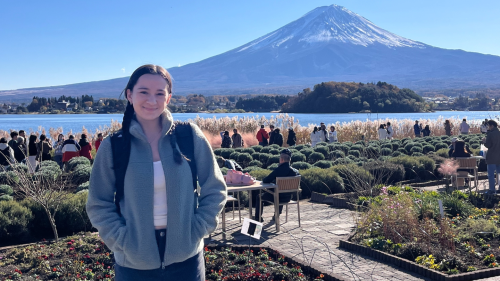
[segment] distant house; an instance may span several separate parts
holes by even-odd
[[[70,103],[66,101],[62,101],[60,102],[59,102],[55,104],[54,105],[55,109],[60,110],[67,110],[67,108],[69,104]]]

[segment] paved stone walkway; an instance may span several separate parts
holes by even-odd
[[[298,226],[297,211],[296,205],[289,206],[289,220],[285,224],[285,209],[281,217],[281,233],[276,233],[274,222],[270,222],[273,212],[272,207],[265,207],[263,216],[265,220],[264,225],[263,237],[258,241],[242,234],[237,212],[233,221],[231,212],[226,213],[227,232],[227,241],[222,240],[221,228],[217,229],[211,241],[207,239],[206,244],[213,243],[240,244],[251,244],[271,247],[290,257],[297,257],[308,264],[312,263],[326,272],[341,277],[346,280],[429,280],[419,275],[404,271],[399,268],[381,263],[370,258],[349,252],[338,248],[340,239],[347,239],[349,234],[355,225],[355,212],[345,209],[336,209],[327,205],[311,203],[307,200],[303,200],[300,207],[301,211],[301,227]],[[242,217],[248,217],[248,209],[242,212]]]

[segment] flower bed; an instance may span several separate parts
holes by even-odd
[[[31,277],[35,279],[44,280],[58,279],[69,280],[114,280],[113,255],[96,233],[83,233],[62,239],[57,243],[50,243],[44,242],[21,247],[17,247],[0,251],[0,280],[18,280]],[[331,276],[322,274],[317,270],[308,266],[303,266],[271,249],[265,248],[238,246],[233,247],[207,246],[205,250],[206,280],[276,280],[299,281],[341,280]]]
[[[362,214],[356,230],[350,241],[359,245],[384,252],[404,259],[412,261],[425,267],[451,275],[484,269],[500,267],[496,258],[500,256],[500,208],[497,208],[498,199],[494,197],[488,197],[474,193],[467,194],[457,191],[450,193],[438,193],[434,191],[415,191],[409,188],[391,187],[383,187],[379,196],[371,198],[365,197],[359,198],[358,204],[368,207]],[[444,217],[441,217],[438,200],[442,201],[444,208]]]

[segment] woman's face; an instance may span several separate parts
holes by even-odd
[[[171,96],[168,90],[168,85],[166,80],[159,75],[149,74],[145,74],[140,77],[132,90],[133,91],[127,90],[127,100],[132,104],[138,119],[141,119],[151,121],[158,118],[166,108],[170,100]]]

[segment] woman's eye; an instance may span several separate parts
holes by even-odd
[[[147,92],[143,91],[139,93],[143,94],[149,94]]]
[[[164,96],[166,94],[162,93],[158,93],[158,95]]]

